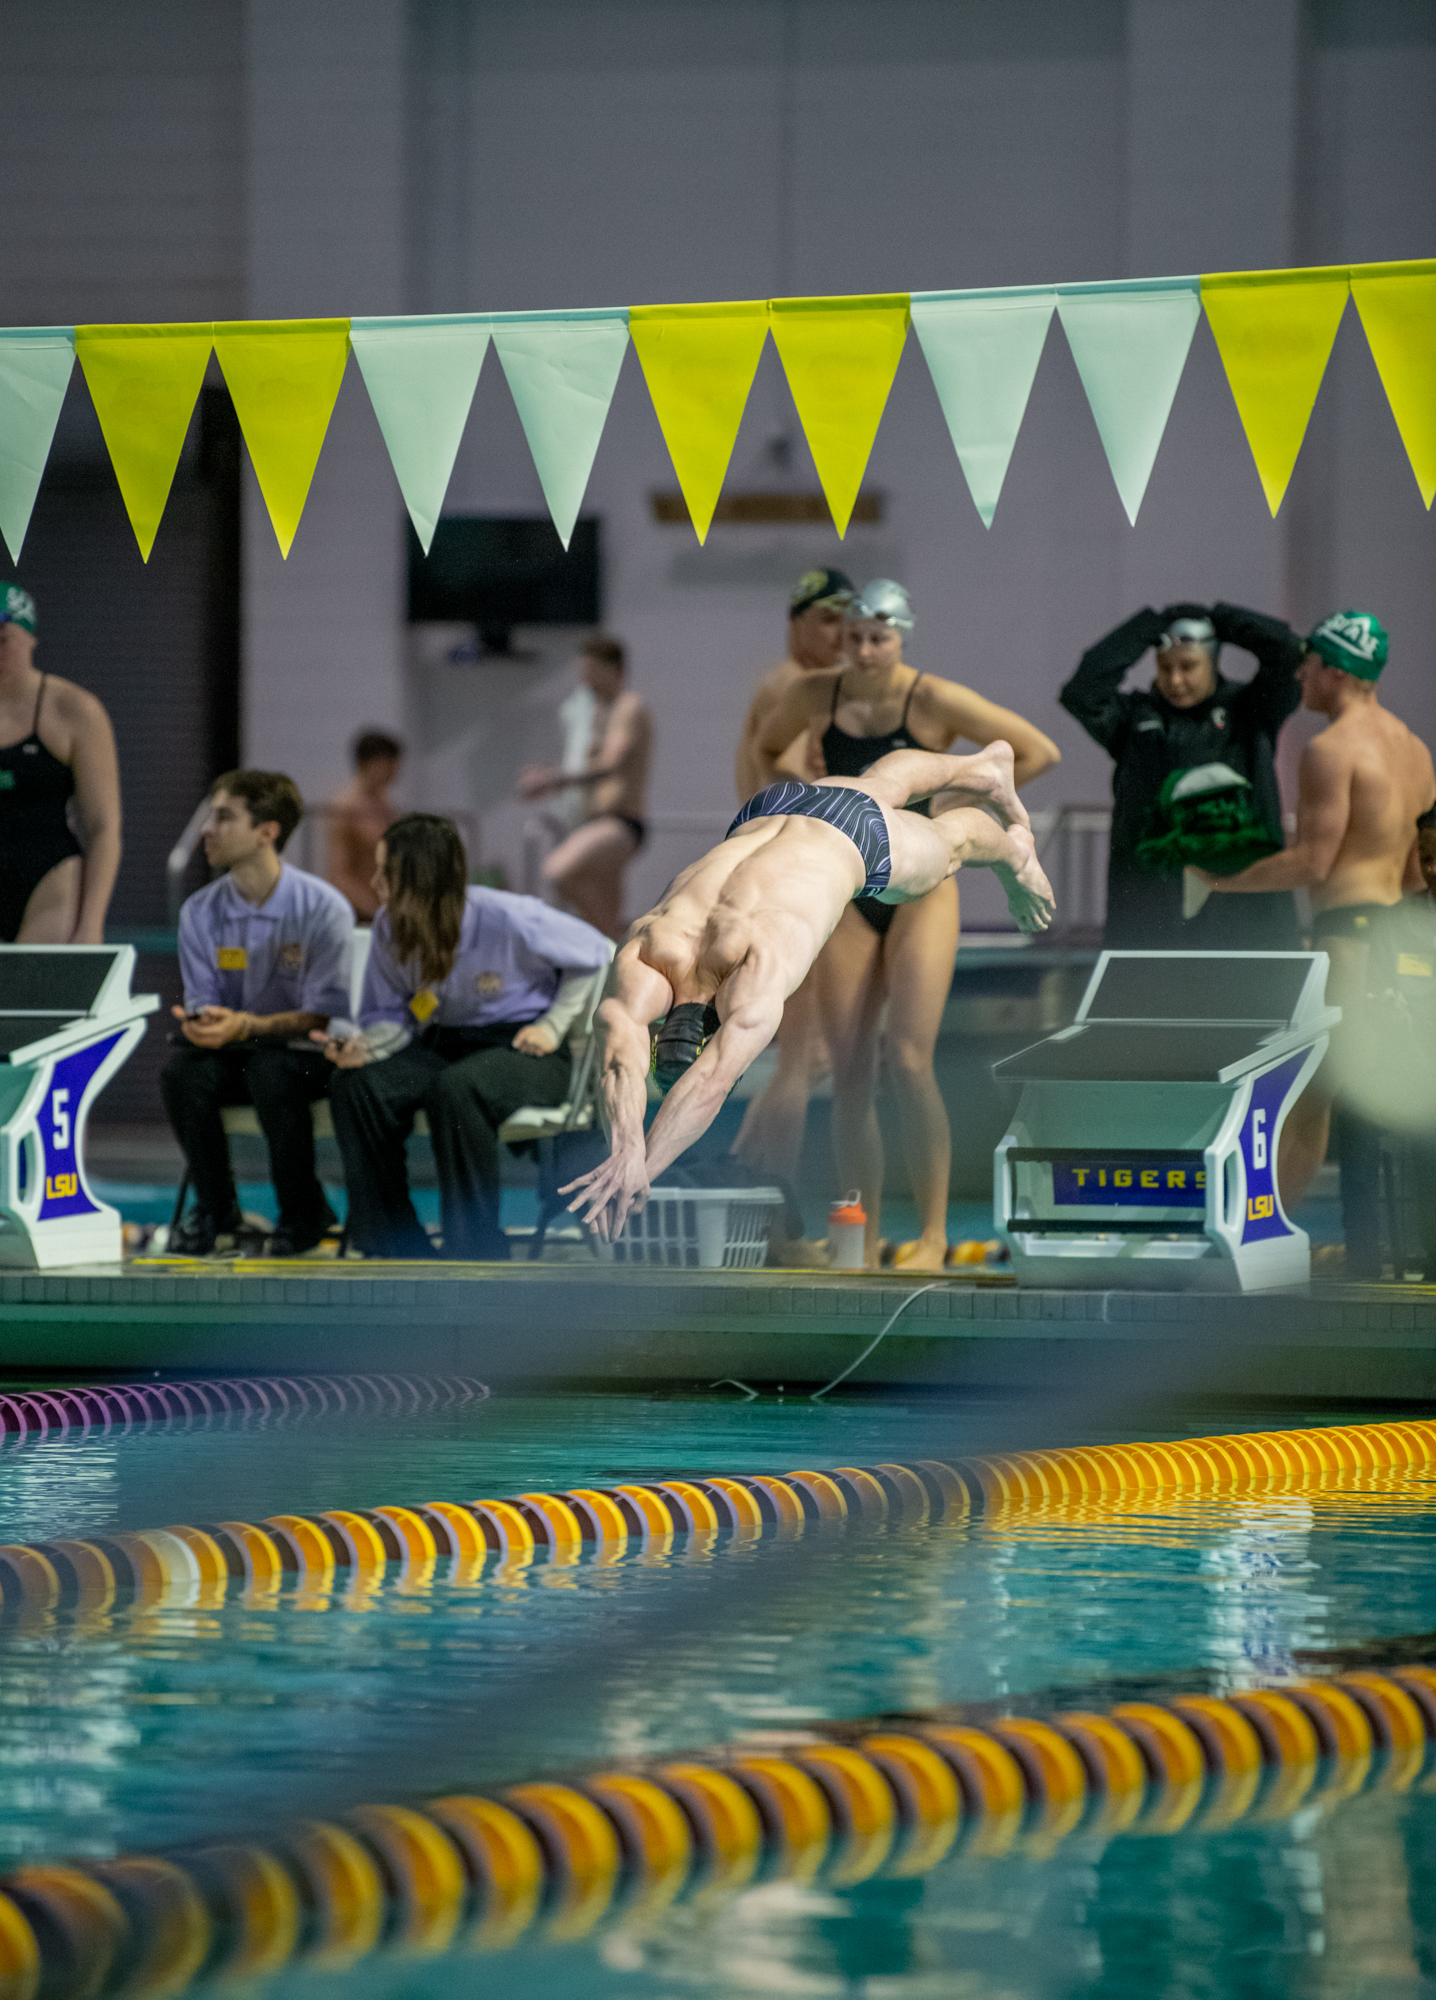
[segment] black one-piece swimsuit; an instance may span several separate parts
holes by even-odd
[[[55,865],[72,855],[84,853],[69,824],[66,807],[76,788],[73,771],[42,744],[38,731],[46,678],[42,675],[30,733],[18,744],[0,747],[0,942],[15,941],[32,891]]]
[[[842,675],[835,682],[829,721],[820,740],[827,775],[831,777],[860,777],[879,759],[898,750],[927,748],[915,741],[908,728],[908,715],[915,690],[922,676],[919,672],[910,686],[898,726],[887,734],[875,736],[854,736],[838,727],[835,720],[840,694]],[[859,914],[880,935],[885,935],[891,926],[897,905],[864,898],[853,903]],[[924,801],[909,809],[928,815],[928,804]]]

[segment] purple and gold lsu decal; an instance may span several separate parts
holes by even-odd
[[[98,1213],[98,1207],[85,1186],[78,1151],[82,1107],[93,1078],[120,1039],[122,1031],[57,1060],[37,1119],[43,1154],[43,1194],[38,1220],[43,1221]]]
[[[1241,1241],[1245,1244],[1293,1233],[1291,1226],[1281,1215],[1276,1196],[1276,1158],[1275,1131],[1282,1105],[1309,1053],[1303,1050],[1256,1079],[1253,1085],[1240,1137],[1246,1177],[1246,1202]]]

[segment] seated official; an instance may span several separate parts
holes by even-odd
[[[434,1254],[410,1200],[404,1145],[420,1108],[426,1113],[438,1171],[444,1255],[455,1259],[506,1260],[510,1248],[499,1221],[498,1129],[524,1105],[560,1105],[567,1095],[571,1064],[564,1037],[582,1007],[590,978],[611,957],[609,941],[583,921],[529,897],[468,884],[465,851],[452,821],[417,813],[396,821],[377,845],[374,889],[384,906],[376,917],[357,1030],[345,1022],[323,1041],[336,1070],[330,1089],[331,1110],[345,1165],[351,1244],[369,1256],[413,1258]]]
[[[166,1113],[188,1161],[196,1199],[169,1245],[178,1255],[206,1255],[243,1226],[221,1114],[223,1107],[252,1103],[265,1136],[279,1208],[278,1226],[268,1242],[271,1256],[294,1256],[312,1248],[335,1222],[316,1173],[310,1105],[325,1094],[331,1073],[320,1052],[301,1039],[348,1011],[347,962],[355,920],[346,898],[330,885],[281,861],[280,854],[303,814],[302,802],[293,781],[283,774],[240,769],[217,780],[203,834],[206,858],[227,873],[183,903],[179,926],[179,952],[185,1002],[174,1010],[184,1040],[160,1075]]]

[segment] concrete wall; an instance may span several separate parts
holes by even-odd
[[[10,321],[480,309],[994,284],[1430,254],[1436,247],[1436,0],[722,0],[215,0],[199,9],[171,0],[0,0],[9,82],[0,181]],[[870,467],[886,518],[840,545],[821,529],[716,529],[701,552],[688,531],[652,523],[647,495],[674,482],[635,361],[626,363],[590,491],[608,551],[606,621],[632,643],[635,676],[659,712],[655,842],[632,876],[639,899],[731,811],[730,746],[755,673],[780,650],[784,585],[815,560],[905,577],[920,615],[910,657],[1030,712],[1058,735],[1066,761],[1033,803],[1103,798],[1108,767],[1053,704],[1080,647],[1137,604],[1186,594],[1251,601],[1307,622],[1339,602],[1371,602],[1393,629],[1392,703],[1436,735],[1431,532],[1353,314],[1349,312],[1283,515],[1270,522],[1209,333],[1201,326],[1139,525],[1126,525],[1060,330],[1053,330],[993,530],[972,511],[916,346],[905,356]],[[517,762],[543,751],[567,638],[550,634],[531,672],[406,664],[398,491],[352,368],[291,558],[282,565],[247,471],[244,728],[251,757],[286,765],[315,793],[337,782],[355,726],[398,721],[415,733],[414,802],[484,809],[488,853],[516,864],[520,816],[500,801]],[[499,369],[489,360],[449,497],[455,510],[541,511],[541,497]],[[770,350],[735,451],[733,480],[772,484],[771,441],[787,439],[798,485],[812,475]]]

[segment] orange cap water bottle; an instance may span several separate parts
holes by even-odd
[[[865,1261],[865,1235],[867,1218],[861,1204],[860,1190],[853,1190],[841,1201],[831,1205],[828,1220],[829,1267],[840,1269],[863,1269]]]

